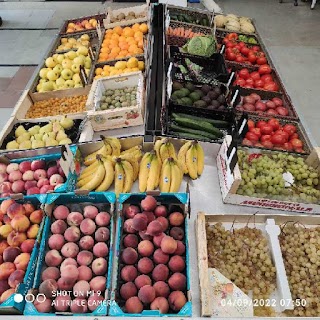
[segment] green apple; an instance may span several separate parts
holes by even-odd
[[[64,59],[65,59],[64,54],[58,54],[57,58],[56,59],[58,64],[61,64]]]
[[[81,79],[79,74],[77,73],[73,75],[72,79],[75,83],[76,84],[77,83],[81,83]]]
[[[45,92],[49,91],[53,91],[54,89],[53,83],[52,81],[48,81],[42,84],[42,90]]]
[[[70,69],[64,69],[61,73],[61,75],[64,80],[68,80],[72,79],[73,73]]]
[[[78,64],[74,63],[73,65],[72,63],[71,69],[74,73],[79,74],[80,72],[80,64]]]
[[[86,69],[90,69],[91,67],[91,60],[89,61],[85,61],[84,66]]]
[[[49,70],[48,68],[42,68],[39,73],[40,78],[45,79],[46,79],[47,75],[47,74]]]
[[[58,55],[59,54],[54,54],[52,57],[55,62],[58,63],[57,59]]]
[[[79,55],[81,56],[76,57],[73,61],[74,64],[78,64],[84,66],[85,61],[85,57],[83,55]]]
[[[65,82],[65,86],[68,88],[74,88],[75,84],[76,83],[72,80],[68,80]]]
[[[87,56],[88,54],[88,48],[84,46],[80,46],[77,51],[77,55],[82,55]]]
[[[69,59],[65,59],[62,61],[62,65],[63,69],[71,69],[71,67],[73,63],[73,61]]]
[[[74,88],[82,88],[83,87],[82,83],[75,83]]]
[[[39,82],[39,84],[41,84],[47,81],[47,79],[40,79]]]
[[[43,90],[42,86],[43,84],[44,83],[39,83],[36,88],[37,93],[38,92],[42,92]]]
[[[60,77],[56,80],[56,84],[58,88],[62,88],[63,87],[65,83],[65,79],[64,79],[61,77]]]
[[[72,60],[77,57],[77,53],[74,51],[72,50],[70,51],[65,54],[66,58],[70,59],[71,60]]]
[[[50,57],[45,60],[45,65],[48,67],[53,68],[56,64],[56,63],[53,58],[54,57]]]
[[[61,64],[57,64],[53,69],[53,71],[57,72],[59,75],[63,69],[62,65]]]
[[[59,74],[53,70],[50,70],[47,74],[47,76],[48,80],[53,81],[57,80],[59,76]]]

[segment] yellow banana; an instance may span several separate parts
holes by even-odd
[[[133,169],[133,177],[134,181],[136,181],[139,175],[139,164],[137,159],[131,155],[129,154],[123,154],[125,155],[120,155],[120,158],[124,160],[127,160],[132,165]]]
[[[162,165],[160,180],[159,186],[161,192],[168,192],[170,191],[171,179],[171,166],[170,159],[166,158],[168,159],[165,159]]]
[[[132,148],[122,151],[120,155],[128,154],[132,154],[138,151],[140,151],[141,153],[142,146],[138,145],[139,146],[130,147]]]
[[[98,192],[103,192],[108,190],[112,184],[114,180],[114,168],[113,164],[111,160],[106,158],[104,158],[102,159],[105,170],[105,175],[103,180],[99,186],[94,190]]]
[[[183,175],[181,170],[177,162],[175,160],[171,162],[171,178],[170,191],[168,192],[178,192],[180,189],[181,184]]]
[[[125,175],[123,167],[121,163],[121,161],[117,162],[116,161],[115,168],[115,191],[117,198],[119,195],[119,194],[123,192],[124,183]]]
[[[158,158],[162,165],[162,162],[160,154],[160,147],[161,147],[163,143],[163,139],[159,140],[156,140],[155,144],[154,145],[154,151],[155,151]]]
[[[121,145],[119,139],[110,137],[106,137],[108,138],[104,138],[104,142],[110,145],[112,149],[112,155],[115,156],[119,156],[120,154],[121,149]]]
[[[188,169],[186,165],[186,154],[189,148],[191,147],[192,143],[191,141],[187,141],[179,150],[178,155],[178,162],[183,173],[183,174],[187,174],[188,173]]]
[[[131,190],[133,184],[134,178],[134,173],[133,168],[131,164],[128,160],[122,160],[121,162],[125,175],[124,173],[124,178],[123,193],[129,193]]]
[[[164,162],[164,160],[170,157],[169,148],[168,150],[168,145],[167,143],[163,143],[161,146],[159,152],[160,150],[161,161]]]
[[[98,160],[96,158],[96,161],[91,164],[91,165],[87,167],[83,170],[82,171],[80,174],[79,180],[89,175],[94,172],[98,168],[99,164]]]
[[[111,154],[111,147],[110,149],[104,144],[100,149],[88,155],[84,158],[84,162],[85,166],[89,166],[95,162],[96,158],[97,155],[99,154],[103,156],[105,156],[109,154]]]
[[[95,189],[100,185],[104,178],[106,171],[105,173],[105,168],[102,162],[103,161],[99,161],[99,165],[96,171],[94,176],[84,185],[79,189],[83,190],[87,190],[91,191]]]
[[[197,150],[194,144],[188,150],[186,154],[186,165],[188,169],[188,173],[191,178],[193,179],[197,179],[198,175],[197,171]]]
[[[152,157],[152,159],[150,164],[150,168],[147,180],[147,186],[146,190],[149,191],[154,190],[158,187],[160,178],[161,168],[160,162],[156,154],[155,153]]]
[[[147,187],[147,182],[151,164],[152,156],[153,155],[149,152],[148,152],[146,153],[145,153],[141,160],[139,172],[139,191],[141,192],[145,192]]]
[[[173,144],[171,143],[173,142],[168,142],[166,143],[169,154],[170,157],[176,160],[177,158],[176,152]]]
[[[203,148],[202,147],[199,143],[196,143],[195,148],[196,146],[197,154],[197,174],[200,175],[203,173],[204,167],[204,157],[205,157]]]

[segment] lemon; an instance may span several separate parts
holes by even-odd
[[[134,68],[138,67],[138,59],[134,57],[131,57],[127,62],[127,67],[130,68]]]
[[[145,65],[143,61],[139,61],[138,64],[138,69],[142,71],[145,69]]]
[[[116,61],[115,68],[119,70],[124,70],[126,67],[126,62],[124,61],[118,61],[117,63]]]

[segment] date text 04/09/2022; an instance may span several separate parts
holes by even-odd
[[[231,300],[222,299],[221,302],[221,306],[246,306],[261,307],[265,306],[266,307],[278,307],[276,306],[286,307],[292,305],[296,307],[300,306],[305,307],[307,303],[308,302],[304,299],[279,299],[281,300],[275,299],[250,299],[252,300],[240,299]]]

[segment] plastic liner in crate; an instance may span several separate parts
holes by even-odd
[[[100,24],[101,28],[103,25],[103,19],[107,18],[106,17],[106,14],[95,14],[97,15],[85,16],[73,19],[67,20],[64,22],[61,28],[59,33],[60,35],[65,34],[71,34],[71,32],[69,33],[66,32],[68,27],[69,22],[70,23],[74,23],[75,24],[83,21],[84,20],[96,19]],[[80,30],[72,32],[73,34],[76,33],[86,31],[86,29],[81,29],[83,30]],[[91,31],[96,29],[95,27],[91,29],[87,29],[87,31]]]
[[[165,136],[188,139],[194,140],[195,139],[202,141],[207,141],[217,143],[222,143],[224,138],[228,134],[230,134],[235,127],[235,116],[233,112],[227,111],[225,112],[213,110],[202,110],[195,108],[190,108],[187,112],[185,106],[171,104],[169,108],[163,113],[162,124],[162,131]],[[183,129],[180,122],[179,124],[175,119],[176,115],[189,118],[191,121],[195,122],[195,120],[200,122],[200,125],[196,126],[188,127],[187,130]],[[200,121],[210,122],[215,129],[210,128],[210,132],[204,130]]]
[[[100,221],[99,228],[104,228],[103,235],[100,233],[101,240],[96,239],[94,243],[102,242],[107,244],[109,251],[106,255],[91,255],[92,247],[90,243],[83,241],[79,252],[85,252],[87,256],[93,259],[99,259],[101,268],[100,272],[92,270],[94,278],[98,276],[100,281],[104,278],[106,278],[105,284],[93,284],[87,289],[81,289],[70,285],[71,280],[66,282],[61,281],[66,288],[52,291],[52,302],[57,296],[66,294],[70,296],[72,300],[68,303],[59,302],[48,304],[42,308],[42,312],[38,311],[32,302],[27,301],[25,306],[24,315],[33,316],[56,316],[60,315],[77,316],[103,316],[107,315],[108,307],[108,302],[111,286],[113,257],[114,221],[114,216],[115,194],[110,192],[92,192],[86,195],[72,193],[56,194],[52,194],[47,197],[45,209],[47,214],[40,246],[40,251],[32,289],[30,293],[36,297],[42,294],[39,290],[42,280],[43,273],[47,267],[46,263],[50,260],[46,255],[49,250],[57,250],[62,259],[62,264],[71,253],[60,248],[58,243],[48,244],[49,238],[52,234],[52,230],[57,231],[58,225],[73,228],[79,228],[77,240],[66,242],[72,245],[76,244],[80,245],[82,237],[87,236],[91,233],[80,231],[81,227],[82,215],[86,206],[93,206],[97,208],[99,212],[108,213],[110,221],[104,220]],[[67,218],[56,220],[54,212],[55,208],[62,205],[67,207],[70,213]],[[89,260],[79,263],[79,254],[71,258],[77,258],[77,265],[88,266],[92,269],[92,264]],[[84,218],[94,222],[94,212],[92,211]],[[75,298],[85,299],[88,303],[74,302]],[[98,297],[95,303],[89,297],[93,295]],[[77,307],[71,313],[71,301]],[[85,308],[80,312],[82,304],[87,305],[88,309]],[[54,312],[54,306],[60,307],[61,310]],[[93,237],[97,238],[97,230],[93,233]],[[74,218],[69,217],[73,211]],[[59,224],[54,225],[58,220]],[[56,264],[57,268],[61,264]],[[70,279],[72,278],[72,274],[70,274]],[[97,267],[98,263],[94,265]]]
[[[212,35],[213,37],[213,32],[211,28],[204,27],[200,26],[191,26],[178,22],[171,21],[169,27],[173,29],[178,28],[183,28],[186,30],[191,29],[193,33],[200,33],[204,36],[207,36]],[[177,36],[170,34],[168,29],[166,34],[167,40],[167,44],[171,46],[175,46],[182,47],[187,43],[190,38],[179,36]]]
[[[262,101],[270,100],[274,98],[280,98],[283,102],[283,107],[288,110],[288,115],[272,114],[268,114],[267,112],[238,110],[236,106],[242,106],[244,97],[254,93],[256,94],[256,90],[248,88],[234,87],[232,90],[232,95],[233,97],[237,96],[238,105],[235,102],[234,106],[236,113],[241,115],[242,113],[246,113],[253,116],[260,116],[269,117],[282,118],[288,120],[299,121],[298,115],[295,110],[289,97],[285,94],[275,92],[267,91],[259,91],[259,95]]]
[[[210,84],[216,79],[221,82],[226,83],[228,82],[230,75],[227,70],[224,58],[220,53],[215,53],[209,58],[202,57],[180,52],[179,48],[175,46],[170,46],[170,58],[173,60],[175,69],[173,73],[174,80],[183,81],[191,81],[194,83],[206,83]]]
[[[279,147],[273,148],[269,148],[258,146],[251,146],[245,145],[246,147],[253,148],[272,150],[278,150],[287,151],[292,153],[305,155],[310,153],[313,148],[311,143],[304,129],[300,123],[292,120],[282,119],[277,119],[282,127],[287,124],[293,124],[296,128],[296,133],[298,134],[298,138],[304,143],[302,148],[304,152],[298,152],[287,150],[284,148]],[[249,130],[247,123],[249,119],[257,123],[259,120],[267,122],[270,120],[270,117],[256,116],[250,115],[248,118],[248,114],[242,114],[242,116],[238,115],[237,120],[237,139],[241,145],[246,134]],[[260,145],[260,140],[258,142]]]
[[[182,229],[180,238],[182,243],[180,247],[183,248],[183,243],[185,249],[178,253],[182,257],[185,262],[185,268],[179,272],[184,275],[186,283],[179,291],[183,292],[186,302],[179,311],[175,311],[169,307],[168,312],[163,314],[158,310],[150,310],[150,304],[144,304],[143,309],[140,313],[130,313],[125,310],[125,300],[121,297],[120,292],[121,286],[126,282],[121,277],[121,270],[125,265],[122,260],[121,255],[125,248],[123,241],[124,237],[129,234],[124,230],[125,221],[129,219],[125,215],[125,210],[131,205],[140,207],[140,203],[146,197],[145,193],[132,194],[120,194],[119,201],[119,214],[117,224],[117,230],[115,251],[115,260],[116,264],[114,272],[114,276],[109,313],[110,316],[129,317],[188,317],[192,316],[192,309],[190,279],[190,267],[189,244],[188,215],[189,217],[188,202],[188,194],[184,193],[163,193],[155,196],[158,205],[164,205],[168,211],[168,215],[174,212],[179,212],[183,214],[185,218],[180,227]],[[152,272],[146,274],[150,278],[153,286],[157,279],[153,279]],[[139,254],[134,266],[137,267],[138,262],[144,257]],[[173,227],[169,226],[164,232],[168,236]],[[168,270],[168,280],[174,272]],[[142,233],[137,233],[139,243],[142,239],[138,234]],[[150,260],[153,261],[153,256],[149,256]],[[171,289],[170,292],[174,291],[178,289]],[[143,275],[142,271],[137,273]],[[173,256],[175,254],[170,254],[169,257]],[[163,282],[168,282],[164,278]]]
[[[24,277],[22,282],[18,284],[16,288],[12,294],[0,304],[0,315],[8,314],[9,315],[18,314],[22,315],[25,305],[26,299],[26,295],[28,291],[32,286],[36,268],[37,261],[39,253],[43,227],[45,218],[41,220],[43,221],[38,224],[38,230],[36,236],[32,237],[35,241],[32,251],[30,253],[30,259],[26,269]],[[19,199],[19,196],[15,201],[20,204],[30,204],[37,210],[41,209],[46,200],[47,195],[33,195],[31,196],[26,196]],[[7,201],[7,199],[0,200],[0,205],[3,201]],[[6,281],[6,279],[2,279],[2,281]]]

